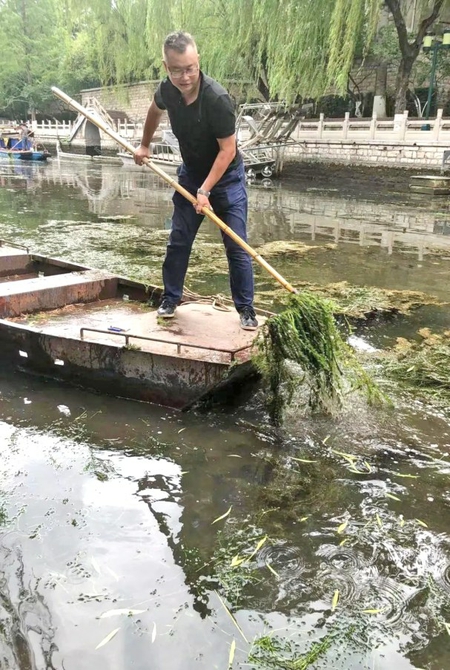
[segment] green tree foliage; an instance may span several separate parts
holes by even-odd
[[[73,95],[81,88],[104,84],[117,84],[158,77],[161,73],[161,46],[164,36],[172,30],[183,29],[193,33],[197,40],[204,69],[221,81],[237,80],[255,85],[264,98],[287,99],[290,103],[300,98],[319,97],[326,92],[339,94],[346,93],[348,77],[356,56],[364,57],[379,26],[380,13],[383,7],[391,17],[398,39],[399,86],[398,105],[405,90],[405,83],[419,52],[424,31],[435,23],[449,0],[416,0],[416,12],[421,20],[415,36],[408,39],[404,14],[409,0],[201,0],[66,0],[0,0],[0,28],[7,37],[2,43],[2,67],[0,71],[0,107],[27,112],[44,111],[50,99],[50,86],[55,83]]]

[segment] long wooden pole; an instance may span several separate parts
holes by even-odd
[[[252,258],[261,266],[266,270],[287,290],[293,293],[297,293],[297,290],[288,282],[261,256],[216,215],[212,210],[205,207],[200,211],[207,217],[215,223],[222,231],[236,242],[240,246],[247,251]],[[76,111],[82,114],[91,122],[107,134],[131,154],[135,155],[135,147],[116,132],[98,116],[90,112],[85,108],[62,91],[56,87],[51,87],[53,93]],[[195,197],[150,160],[145,158],[142,162],[194,205],[197,204]]]

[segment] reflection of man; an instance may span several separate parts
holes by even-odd
[[[212,207],[217,215],[242,238],[246,241],[247,198],[243,160],[237,150],[234,107],[230,97],[222,86],[200,71],[196,44],[188,33],[178,32],[169,35],[164,42],[163,51],[164,64],[168,77],[159,86],[147,114],[141,145],[135,152],[135,161],[141,165],[143,157],[150,157],[149,146],[161,119],[163,110],[167,110],[172,129],[179,142],[183,163],[179,171],[179,183],[196,197],[199,206],[194,207],[177,191],[173,197],[174,208],[170,235],[163,267],[164,294],[157,314],[165,318],[173,317],[181,297],[192,245],[204,216],[199,213],[202,207]],[[239,313],[242,328],[252,330],[258,327],[253,306],[253,272],[250,256],[230,238],[222,233],[228,259],[231,292],[236,309]]]

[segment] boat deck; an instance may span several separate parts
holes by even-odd
[[[250,358],[250,348],[255,337],[255,332],[241,330],[237,312],[233,309],[226,311],[219,310],[211,305],[198,302],[182,304],[178,307],[174,318],[164,320],[157,317],[156,311],[143,304],[113,298],[96,302],[72,304],[59,309],[22,315],[8,320],[16,323],[32,327],[47,334],[68,338],[96,342],[121,347],[137,348],[142,351],[187,359],[218,363],[229,364],[235,360],[242,362]],[[109,330],[110,328],[119,329],[118,332]]]

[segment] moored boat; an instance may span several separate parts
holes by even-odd
[[[55,377],[109,394],[141,400],[182,409],[208,398],[235,391],[246,381],[257,376],[250,360],[255,333],[241,330],[237,313],[215,309],[213,305],[189,301],[182,302],[170,323],[160,323],[155,309],[148,306],[149,298],[158,301],[162,290],[105,272],[57,259],[49,258],[0,242],[0,356],[4,363]]]
[[[12,160],[41,161],[45,161],[50,157],[50,153],[46,148],[35,143],[33,139],[33,133],[23,126],[21,131],[4,131],[0,133],[0,158]]]

